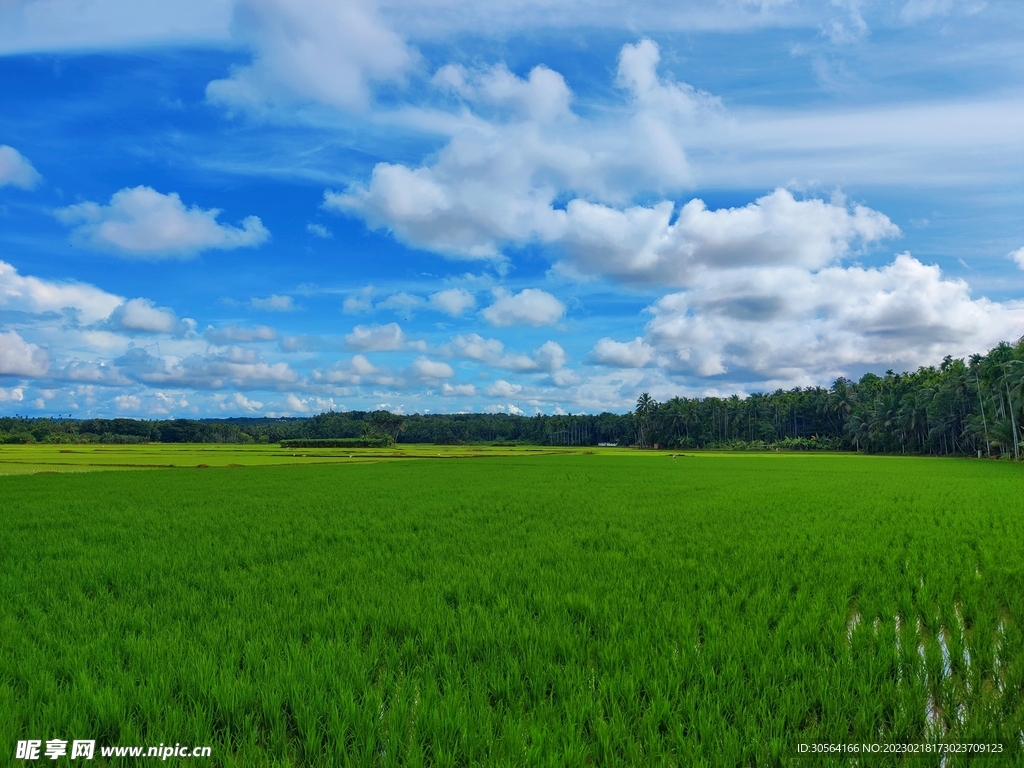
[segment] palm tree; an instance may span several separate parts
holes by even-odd
[[[1013,437],[1013,447],[1015,459],[1019,459],[1019,438],[1015,412],[1019,411],[1024,390],[1024,362],[1017,360],[1009,360],[1003,364],[1003,384],[1006,390],[1007,398],[1007,405]]]
[[[636,410],[636,415],[639,427],[640,439],[640,447],[643,448],[646,444],[646,437],[650,430],[650,419],[657,407],[657,402],[651,397],[649,393],[643,392],[637,401]]]
[[[856,411],[850,417],[846,423],[846,428],[853,437],[855,448],[858,452],[861,450],[861,443],[867,445],[870,439],[870,425],[867,413]]]

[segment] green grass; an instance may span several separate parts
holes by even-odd
[[[785,765],[797,742],[999,741],[1007,752],[989,765],[1020,764],[1024,723],[1024,467],[998,462],[821,455],[689,455],[625,452],[495,456],[481,461],[426,461],[432,448],[415,451],[420,460],[22,476],[0,477],[0,755],[19,739],[94,738],[101,744],[192,744],[213,746],[211,765],[263,766],[406,765]],[[939,765],[932,757],[909,765]]]

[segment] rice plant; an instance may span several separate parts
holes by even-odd
[[[220,766],[789,765],[800,742],[983,742],[1003,745],[997,764],[1021,764],[1024,723],[1024,591],[1020,575],[1024,552],[1024,475],[1017,465],[977,461],[823,455],[685,456],[633,452],[371,462],[0,477],[0,749],[13,754],[18,739],[87,738],[107,745],[193,744],[213,747],[204,764]],[[931,755],[913,765],[967,765],[963,757]],[[881,756],[870,765],[897,765],[901,758]]]

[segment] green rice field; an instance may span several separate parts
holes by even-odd
[[[1,446],[0,456],[0,765],[24,739],[95,739],[98,745],[208,744],[210,758],[166,760],[167,765],[258,766],[527,766],[1024,765],[1024,467],[1006,462],[823,454],[722,454],[422,446],[343,451],[284,450],[276,446]],[[957,754],[833,756],[822,761],[797,750],[799,744],[986,744],[1001,752],[982,761]],[[102,758],[40,762],[50,765],[154,764],[154,759]]]

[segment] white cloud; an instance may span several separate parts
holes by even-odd
[[[493,367],[522,372],[542,370],[554,370],[564,365],[566,358],[564,350],[556,342],[548,341],[535,351],[532,357],[522,353],[506,351],[504,345],[499,339],[485,338],[476,333],[456,335],[447,343],[439,347],[438,351],[447,356],[460,357],[483,362]]]
[[[440,69],[434,83],[462,97],[468,110],[433,163],[416,168],[385,162],[376,165],[367,184],[354,184],[344,193],[325,191],[324,208],[361,215],[371,227],[389,229],[403,242],[459,258],[497,258],[505,244],[560,241],[566,234],[567,213],[555,204],[567,194],[608,204],[622,205],[638,193],[679,189],[692,184],[692,175],[679,136],[722,112],[718,100],[691,87],[656,75],[658,47],[648,40],[621,49],[618,82],[628,100],[624,110],[612,110],[604,120],[578,118],[570,109],[571,93],[560,74],[537,66],[527,78],[518,78],[500,66],[472,72],[454,65]]]
[[[41,377],[47,374],[49,367],[49,362],[46,353],[41,348],[34,344],[26,342],[18,333],[12,330],[7,332],[0,332],[0,375],[35,377]]]
[[[391,377],[376,375],[381,372],[364,355],[356,354],[348,361],[340,361],[326,370],[314,369],[313,376],[316,381],[329,384],[358,385],[369,376],[374,383],[387,383]]]
[[[24,393],[23,388],[19,387],[8,389],[0,388],[0,402],[22,402],[24,399]]]
[[[445,382],[442,386],[441,395],[448,397],[460,396],[467,397],[476,396],[476,387],[472,384],[452,385]]]
[[[57,219],[73,227],[72,240],[89,247],[127,257],[145,258],[186,257],[208,249],[228,249],[259,246],[271,236],[258,217],[249,216],[242,220],[241,227],[219,224],[217,220],[219,209],[186,208],[177,193],[162,194],[149,187],[141,186],[117,191],[106,206],[91,201],[56,210]]]
[[[377,372],[377,368],[363,355],[357,354],[351,358],[351,368],[357,375],[369,375]]]
[[[606,337],[599,340],[590,353],[593,360],[599,364],[623,368],[640,368],[652,361],[656,351],[639,337],[630,342],[618,342]]]
[[[474,333],[454,337],[440,349],[444,354],[492,363],[500,358],[504,350],[504,344],[498,339],[488,339]]]
[[[527,325],[536,327],[554,324],[565,314],[565,305],[552,295],[542,290],[530,288],[513,295],[509,291],[500,288],[494,290],[495,302],[480,312],[486,321],[496,326],[503,327],[519,325]]]
[[[351,332],[345,336],[345,342],[350,349],[362,351],[390,351],[404,349],[407,345],[406,337],[400,326],[396,323],[391,323],[384,325],[356,325]]]
[[[155,401],[150,408],[150,412],[156,414],[169,414],[178,410],[189,406],[189,401],[182,394],[172,395],[168,394],[162,391],[156,391],[154,394]]]
[[[285,399],[286,411],[293,413],[307,414],[313,412],[321,413],[335,410],[336,406],[333,398],[310,397],[302,398],[293,393],[289,393]]]
[[[323,239],[330,239],[333,237],[333,233],[328,229],[322,225],[317,223],[308,223],[306,228],[307,232]]]
[[[375,289],[372,285],[368,285],[356,292],[346,297],[343,303],[343,311],[347,314],[357,314],[369,311],[372,307],[372,298]]]
[[[1007,257],[1014,261],[1020,269],[1024,270],[1024,246],[1010,253]]]
[[[444,362],[431,360],[425,357],[419,357],[413,363],[411,367],[412,373],[418,378],[422,380],[433,380],[454,377],[454,371],[451,366]]]
[[[540,346],[534,353],[533,357],[539,367],[544,370],[551,372],[559,370],[566,364],[567,356],[563,348],[556,342],[549,340]]]
[[[375,308],[389,310],[393,311],[397,314],[405,319],[410,319],[416,310],[424,305],[425,301],[420,297],[409,294],[405,292],[402,292],[392,295],[377,304]]]
[[[551,375],[551,380],[556,386],[565,387],[579,384],[582,380],[580,376],[577,372],[563,368],[555,371]]]
[[[306,334],[301,335],[292,335],[283,337],[280,342],[280,350],[290,353],[307,350],[317,350],[323,348],[328,345],[324,338]]]
[[[699,185],[710,188],[774,189],[782,179],[795,179],[811,190],[823,184],[884,183],[957,183],[1017,179],[1024,150],[1024,117],[1018,100],[1007,97],[862,106],[848,109],[795,107],[737,107],[730,113],[713,97],[659,73],[659,52],[654,42],[643,40],[621,49],[615,81],[625,97],[622,107],[549,120],[501,104],[490,96],[489,82],[507,82],[506,92],[523,92],[531,82],[494,67],[474,71],[455,66],[442,67],[433,83],[463,100],[464,111],[449,113],[447,127],[439,128],[419,111],[424,128],[450,134],[450,141],[421,164],[379,163],[365,182],[325,194],[324,207],[361,216],[370,227],[387,229],[405,243],[457,258],[501,258],[504,248],[538,242],[566,249],[581,274],[605,274],[631,282],[685,285],[686,271],[704,255],[736,258],[752,242],[751,256],[800,260],[831,252],[833,258],[899,234],[894,224],[877,211],[839,201],[795,200],[781,189],[744,208],[709,211],[699,199],[683,205],[682,191]],[[854,3],[844,11],[843,29],[858,31]],[[728,220],[742,226],[734,235],[720,227]]]
[[[274,329],[264,325],[254,327],[226,326],[216,328],[209,325],[204,332],[204,337],[212,343],[221,346],[233,343],[247,343],[277,340],[278,336]]]
[[[173,43],[191,44],[216,42],[221,45],[228,40],[232,1],[228,0],[179,0],[169,3],[152,0],[105,0],[101,2],[83,2],[79,0],[10,0],[0,4],[0,54],[71,50],[91,50]]]
[[[484,391],[487,395],[492,397],[507,398],[516,395],[522,391],[522,386],[518,384],[513,384],[505,380],[498,379],[492,384],[486,387]]]
[[[669,358],[669,368],[702,376],[728,375],[729,380],[771,380],[799,384],[819,383],[853,369],[882,364],[909,369],[934,362],[947,354],[961,356],[989,348],[1002,339],[1024,335],[1024,303],[972,299],[966,282],[943,277],[938,267],[925,265],[907,254],[900,254],[888,265],[878,268],[830,266],[815,272],[792,267],[754,268],[705,273],[690,289],[663,297],[650,308],[653,318],[648,324],[645,342]]]
[[[83,324],[89,325],[107,319],[114,310],[124,302],[124,298],[84,283],[48,281],[31,276],[23,276],[10,264],[0,261],[0,307],[34,313],[72,311]]]
[[[635,206],[622,211],[576,199],[566,209],[571,228],[566,239],[574,267],[586,272],[611,276],[624,281],[685,286],[697,269],[717,269],[786,263],[813,269],[837,261],[855,249],[899,234],[899,229],[883,214],[861,205],[847,206],[844,201],[828,202],[819,199],[797,200],[788,190],[778,189],[741,208],[709,210],[700,199],[691,200],[680,209],[676,221],[671,223],[673,204],[665,202],[651,208]]]
[[[124,303],[113,312],[111,318],[120,328],[130,331],[139,331],[151,333],[171,333],[178,331],[181,327],[174,312],[168,308],[154,306],[153,302],[144,298],[135,298]]]
[[[0,145],[0,187],[8,185],[16,186],[25,189],[33,189],[39,182],[41,177],[29,161],[14,148],[6,145]]]
[[[461,288],[450,288],[429,295],[429,302],[432,307],[454,317],[460,316],[467,310],[475,307],[476,301],[473,293]]]
[[[114,404],[117,411],[122,412],[129,412],[136,413],[141,409],[142,405],[141,399],[137,395],[122,394],[114,397]]]
[[[572,94],[563,77],[558,73],[542,65],[534,67],[525,79],[520,78],[509,71],[506,65],[500,64],[481,70],[469,70],[461,65],[448,64],[439,69],[432,80],[435,85],[453,92],[470,103],[485,104],[507,112],[520,119],[548,122],[572,117],[570,106]]]
[[[263,402],[250,399],[241,393],[235,393],[233,396],[220,404],[221,410],[228,411],[240,409],[249,412],[256,412],[263,408]]]
[[[289,393],[286,398],[286,405],[289,410],[301,413],[308,413],[310,409],[309,403],[301,399],[292,393]]]
[[[285,0],[241,0],[236,7],[234,27],[238,36],[253,49],[253,64],[233,68],[230,78],[212,81],[207,87],[207,99],[230,108],[260,109],[269,104],[315,101],[343,109],[363,109],[371,102],[370,82],[399,81],[416,61],[417,54],[379,18],[373,3],[363,0],[350,0],[341,3],[330,0],[307,0],[300,2]]]
[[[287,312],[296,309],[294,302],[291,296],[273,294],[266,298],[253,297],[250,301],[250,305],[255,309],[265,311],[270,311]]]
[[[300,376],[285,362],[270,363],[261,358],[254,350],[240,347],[229,347],[204,354],[192,354],[182,358],[172,355],[153,355],[144,349],[134,348],[112,362],[119,376],[152,386],[178,386],[202,389],[220,389],[230,386],[241,388],[283,388],[296,383]]]

